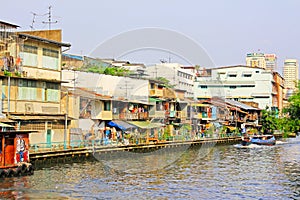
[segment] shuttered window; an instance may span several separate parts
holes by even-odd
[[[37,56],[38,48],[36,46],[28,45],[24,45],[23,48],[22,52],[20,52],[20,56],[22,59],[22,64],[25,66],[34,66],[34,67],[38,66],[38,54]]]
[[[57,83],[46,83],[45,94],[45,100],[49,102],[58,102],[59,100],[59,84]]]
[[[28,80],[19,80],[18,95],[18,99],[21,100],[36,100],[37,98],[37,85],[36,81]]]
[[[43,48],[43,66],[44,68],[58,70],[59,68],[59,51],[45,48]]]

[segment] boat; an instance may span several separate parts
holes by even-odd
[[[29,155],[29,133],[33,131],[22,131],[10,130],[8,131],[1,131],[0,134],[0,178],[17,176],[32,175],[35,170],[30,162]]]
[[[290,133],[288,133],[288,137],[296,137],[298,135],[296,133],[292,132]]]
[[[274,136],[275,135],[255,135],[251,136],[244,136],[242,139],[242,145],[245,146],[252,144],[261,145],[274,145],[276,144],[276,140]]]

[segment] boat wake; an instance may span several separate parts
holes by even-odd
[[[277,141],[276,140],[276,145],[288,144],[287,143],[289,142]]]
[[[245,145],[239,144],[235,144],[234,147],[237,148],[251,148],[249,149],[254,148],[263,148],[263,146],[262,145],[252,144],[244,146]]]

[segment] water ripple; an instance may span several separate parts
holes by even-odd
[[[8,178],[0,181],[0,197],[6,199],[129,199],[251,199],[300,199],[300,142],[292,140],[273,147],[268,147],[249,149],[238,149],[231,146],[215,146],[203,157],[203,151],[196,148],[181,152],[179,159],[173,159],[171,150],[167,153],[148,154],[141,159],[126,157],[120,159],[108,160],[109,165],[104,162],[88,162],[69,164],[60,164],[54,167],[37,170],[33,176],[14,178]],[[120,168],[131,163],[137,166],[142,166],[145,171],[139,173],[127,171],[120,171],[113,166]],[[165,167],[156,167],[164,160],[173,160]]]

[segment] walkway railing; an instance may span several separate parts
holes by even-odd
[[[135,138],[116,140],[107,139],[103,138],[105,139],[85,140],[73,140],[69,142],[68,141],[66,146],[63,141],[61,142],[41,143],[31,144],[29,150],[32,152],[47,152],[47,151],[51,152],[55,151],[68,150],[86,148],[90,147],[92,148],[96,147],[119,146],[125,146],[139,144],[147,144],[145,138]],[[203,140],[220,139],[230,138],[234,137],[238,137],[241,135],[237,134],[222,134],[216,135],[208,134],[203,136],[201,135],[194,136],[186,135],[180,135],[165,137],[159,137],[158,140],[160,142],[174,142],[189,141],[193,141],[201,139]]]

